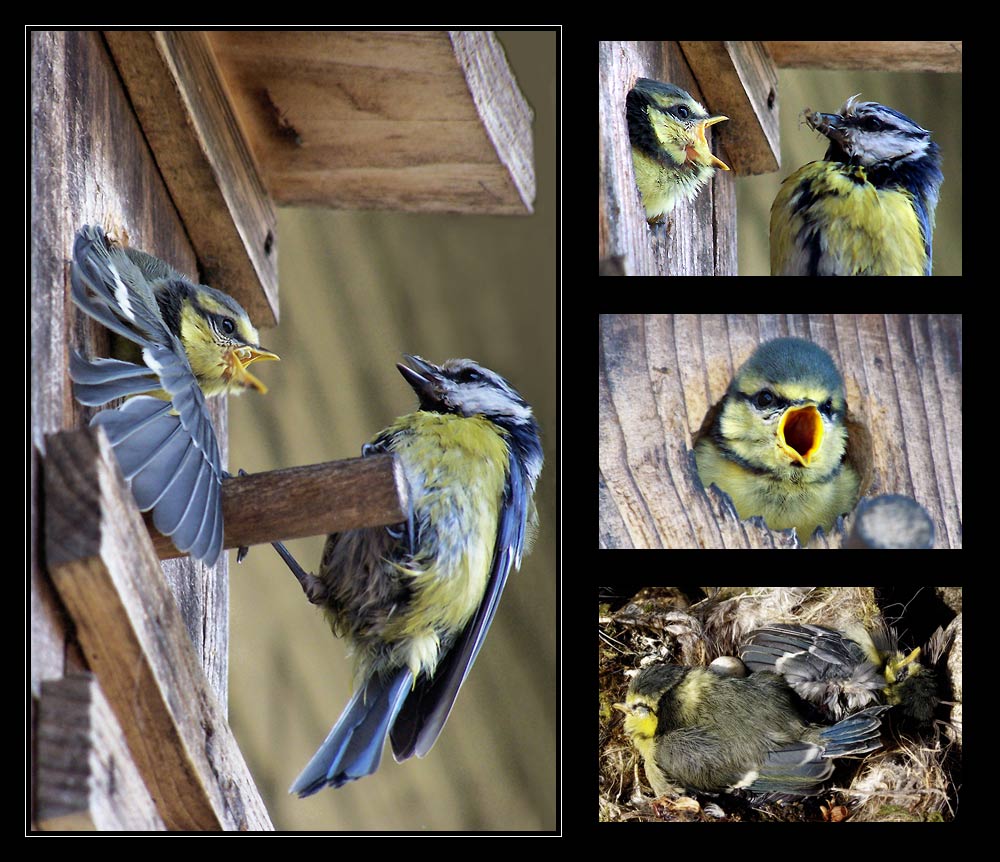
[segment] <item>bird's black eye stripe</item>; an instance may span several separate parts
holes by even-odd
[[[759,410],[782,410],[792,402],[768,389],[763,389],[751,394],[743,394],[743,398],[750,402],[753,407]],[[828,418],[833,416],[836,412],[831,397],[822,404],[817,409]]]
[[[465,368],[457,375],[456,380],[461,383],[468,383],[480,381],[484,379],[484,375],[478,370],[474,368]]]

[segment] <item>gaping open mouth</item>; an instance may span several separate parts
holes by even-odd
[[[687,160],[715,167],[725,171],[730,171],[730,168],[710,151],[707,141],[705,131],[707,127],[729,119],[724,116],[713,116],[696,124],[693,129],[694,137],[686,148]]]
[[[245,388],[253,388],[262,393],[267,393],[267,387],[254,375],[246,369],[252,363],[259,360],[279,360],[278,355],[264,349],[250,346],[241,346],[226,352],[226,368],[225,375],[228,380],[234,381],[236,385]]]
[[[823,435],[823,425],[822,418],[814,405],[789,408],[783,415],[778,426],[778,447],[795,462],[805,467],[809,465],[821,446]]]

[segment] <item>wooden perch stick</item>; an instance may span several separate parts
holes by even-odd
[[[331,533],[361,527],[394,524],[405,520],[407,492],[405,479],[390,454],[310,465],[224,479],[222,488],[225,533],[224,548],[232,548]],[[184,556],[170,541],[153,527],[151,513],[144,513],[144,519],[160,560]]]

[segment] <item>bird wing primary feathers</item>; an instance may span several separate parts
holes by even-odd
[[[801,697],[821,710],[828,717],[838,720],[871,704],[880,702],[880,693],[886,684],[885,677],[857,643],[838,632],[815,625],[773,624],[758,628],[741,648],[741,658],[752,671],[770,670],[780,674]]]
[[[140,510],[153,510],[153,523],[160,532],[171,537],[178,549],[213,566],[222,552],[221,459],[206,402],[179,339],[166,327],[147,277],[180,277],[172,268],[150,256],[109,246],[101,230],[87,225],[76,234],[71,271],[72,299],[81,310],[115,333],[139,345],[146,365],[105,358],[87,360],[74,351],[70,358],[70,375],[78,401],[94,407],[115,399],[132,397],[119,408],[98,413],[90,423],[104,427]],[[139,394],[159,389],[168,393],[170,401]]]

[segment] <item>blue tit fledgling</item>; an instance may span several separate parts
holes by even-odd
[[[363,454],[392,453],[409,486],[409,518],[395,527],[358,529],[328,536],[317,577],[304,572],[283,548],[276,545],[312,602],[322,606],[335,634],[348,640],[356,661],[354,694],[330,734],[289,790],[305,797],[328,785],[335,787],[377,771],[386,737],[390,736],[396,761],[427,754],[439,735],[490,626],[511,568],[518,568],[537,523],[533,497],[543,460],[539,431],[530,406],[508,382],[494,372],[468,359],[451,359],[439,366],[409,354],[397,368],[418,396],[420,409],[396,420],[364,447]]]
[[[255,360],[279,358],[259,345],[257,332],[243,308],[231,297],[208,286],[193,283],[162,261],[138,250],[110,244],[100,229],[86,225],[76,235],[71,270],[72,300],[84,312],[136,349],[127,355],[136,361],[106,358],[85,359],[74,350],[70,357],[70,374],[78,402],[96,407],[115,399],[128,398],[120,407],[95,414],[90,424],[103,426],[140,510],[153,510],[153,523],[162,534],[170,536],[178,549],[213,566],[222,552],[221,457],[204,397],[252,388],[265,392],[266,388],[246,367]]]
[[[736,372],[724,398],[695,447],[697,470],[706,489],[713,483],[731,497],[741,520],[760,515],[772,530],[795,528],[804,543],[819,526],[828,532],[839,515],[849,512],[858,500],[860,475],[847,457],[848,436],[844,382],[830,355],[814,343],[796,338],[780,338],[762,344]]]
[[[930,138],[930,132],[894,109],[852,96],[836,115],[805,110],[806,123],[831,141],[823,160],[807,163],[784,181],[771,208],[770,245],[772,275],[930,275],[932,266],[932,238],[936,205],[942,180],[940,149]]]
[[[801,715],[794,693],[779,675],[763,671],[743,678],[720,675],[702,667],[683,667],[660,664],[647,667],[633,678],[624,704],[613,705],[625,714],[624,729],[643,758],[646,775],[657,797],[675,790],[675,784],[705,792],[741,789],[757,795],[803,796],[819,793],[834,771],[833,758],[870,752],[881,748],[879,714],[889,707],[875,706],[828,727],[812,726]]]
[[[692,200],[714,174],[716,168],[729,172],[729,167],[710,152],[705,133],[706,128],[729,118],[719,115],[711,115],[685,91],[675,85],[639,78],[626,98],[626,115],[629,131],[635,176],[642,198],[648,223],[654,224],[663,222],[679,200]]]
[[[836,720],[873,704],[886,704],[897,707],[907,717],[921,724],[930,723],[938,702],[935,671],[919,662],[922,651],[918,648],[906,655],[900,649],[896,632],[879,620],[871,632],[859,624],[843,632],[815,625],[775,624],[764,626],[754,632],[740,648],[740,657],[752,671],[768,670],[780,674],[801,698],[814,706],[827,718]],[[928,644],[935,664],[945,646],[943,631],[939,631]]]

